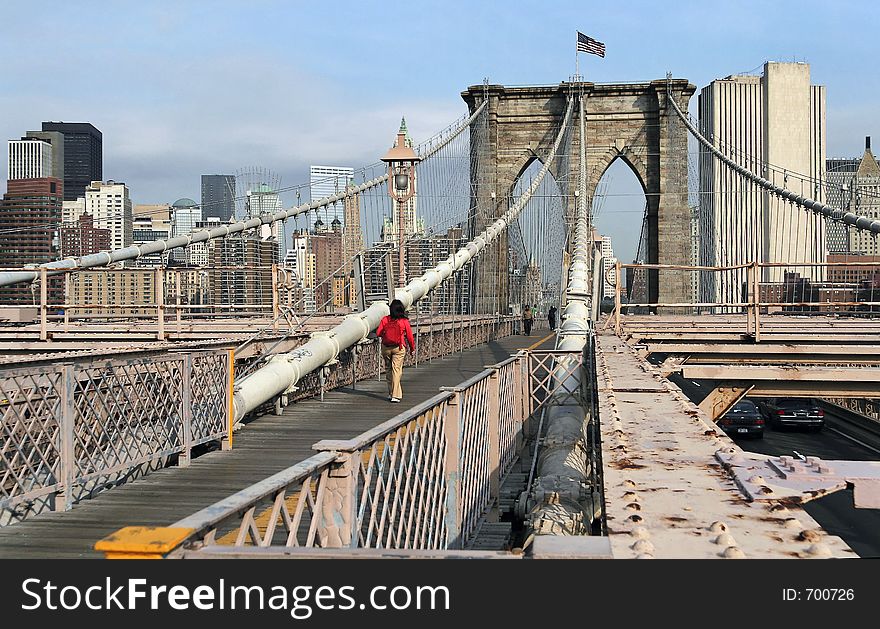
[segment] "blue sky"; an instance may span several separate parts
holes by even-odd
[[[607,58],[581,55],[581,72],[593,81],[638,81],[665,77],[667,70],[702,87],[714,78],[759,69],[765,60],[810,62],[813,82],[827,85],[828,156],[859,155],[866,134],[880,138],[880,74],[876,66],[880,11],[876,2],[755,1],[707,2],[466,2],[282,2],[278,1],[32,2],[2,0],[0,14],[0,136],[15,139],[44,120],[91,121],[104,132],[104,175],[129,184],[135,203],[167,202],[186,196],[199,199],[199,174],[259,165],[280,173],[286,186],[306,181],[310,162],[359,166],[374,161],[389,145],[401,114],[405,114],[414,138],[426,138],[465,111],[459,91],[484,79],[508,85],[556,83],[574,73],[574,32],[576,28],[606,43]],[[639,217],[632,211],[621,220],[629,233]],[[614,173],[615,185],[625,186],[628,173]],[[617,206],[610,197],[604,211],[612,214]]]

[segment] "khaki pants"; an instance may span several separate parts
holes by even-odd
[[[388,384],[389,396],[401,399],[402,397],[401,379],[406,351],[404,348],[396,347],[389,347],[383,345],[381,349],[381,354],[385,361],[386,373],[386,379]]]

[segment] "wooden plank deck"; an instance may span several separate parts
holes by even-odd
[[[535,345],[547,334],[547,330],[535,330],[531,337],[513,336],[486,344],[449,357],[405,369],[403,382],[404,398],[402,405],[387,402],[386,384],[375,379],[359,382],[356,390],[341,388],[327,393],[323,402],[316,398],[298,402],[287,408],[281,416],[266,415],[250,423],[234,435],[234,450],[227,452],[214,451],[196,458],[189,467],[169,467],[81,502],[68,512],[46,513],[0,529],[0,558],[63,558],[100,557],[92,548],[96,541],[126,525],[168,525],[241,489],[313,455],[312,444],[322,439],[345,439],[353,437],[436,394],[439,387],[455,385],[482,371],[485,366],[499,362],[515,351]]]

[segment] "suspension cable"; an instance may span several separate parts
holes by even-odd
[[[139,245],[135,245],[112,251],[98,253],[76,258],[69,258],[40,265],[36,269],[49,269],[48,275],[55,275],[67,271],[98,267],[133,259],[182,247],[254,229],[280,221],[339,202],[387,182],[388,172],[340,193],[272,214],[268,213],[250,219],[211,229],[195,231],[168,239],[154,241]],[[442,142],[437,143],[425,152],[422,159],[427,159],[445,146],[466,129],[480,114],[486,106],[485,101],[459,126]],[[41,275],[38,270],[0,272],[0,287],[19,283],[36,281]]]
[[[880,220],[876,220],[840,209],[836,209],[807,197],[799,195],[789,190],[782,188],[742,167],[719,151],[716,147],[698,131],[683,113],[672,95],[670,87],[667,83],[667,100],[672,106],[678,116],[693,136],[717,158],[730,169],[753,182],[762,188],[799,206],[821,215],[846,224],[862,230],[880,233]]]

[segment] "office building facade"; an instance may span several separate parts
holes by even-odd
[[[52,164],[51,173],[48,175],[59,179],[64,180],[64,136],[61,132],[47,131],[27,131],[25,138],[33,138],[42,140],[50,143],[52,150]]]
[[[602,298],[615,298],[615,285],[617,280],[615,276],[616,268],[616,260],[613,249],[611,236],[601,235],[601,253],[603,266],[602,287]]]
[[[865,151],[851,184],[854,196],[853,211],[861,216],[867,217],[873,220],[880,220],[880,167],[871,150],[870,137],[866,139]],[[875,256],[880,254],[880,247],[878,247],[878,237],[875,233],[862,230],[848,229],[848,244],[850,252],[865,255]]]
[[[310,197],[312,201],[335,195],[345,191],[354,174],[353,168],[348,167],[311,165],[310,170]],[[345,217],[345,209],[343,201],[339,201],[319,210],[320,217],[328,226],[334,218],[344,223]]]
[[[282,205],[279,194],[269,186],[265,184],[258,184],[254,189],[247,192],[246,205],[247,218],[255,218],[265,214],[274,214],[282,210]],[[286,253],[286,221],[276,221],[270,224],[263,224],[259,229],[260,238],[266,241],[271,240],[275,242],[278,260],[284,260]]]
[[[211,253],[210,264],[208,271],[211,299],[210,303],[216,306],[246,306],[255,307],[272,305],[272,265],[277,262],[277,248],[272,240],[262,240],[250,234],[238,234],[217,241]]]
[[[809,64],[766,62],[761,76],[732,76],[714,81],[702,90],[699,97],[700,130],[722,152],[740,165],[779,186],[823,202],[826,135],[824,86],[811,85]],[[826,252],[824,221],[815,215],[780,201],[756,186],[745,185],[707,152],[701,151],[699,158],[700,188],[700,264],[707,266],[732,266],[758,262],[790,262],[815,263],[824,261]],[[701,301],[732,303],[742,303],[746,270],[708,273],[701,283]],[[783,268],[763,268],[762,282],[780,282]],[[797,173],[805,179],[789,177],[789,173]]]
[[[215,217],[224,223],[232,220],[235,215],[235,200],[236,180],[234,175],[201,175],[201,207],[204,218]]]
[[[42,132],[57,132],[63,134],[64,183],[65,195],[64,200],[72,201],[80,197],[84,197],[86,188],[94,181],[101,181],[103,177],[102,133],[95,127],[89,123],[42,122]]]
[[[60,230],[60,258],[79,257],[110,249],[110,230],[95,227],[92,215],[84,212],[75,223],[62,223]]]
[[[833,208],[853,211],[854,205],[854,179],[861,160],[857,158],[828,158],[826,162],[826,185],[825,189],[826,203]],[[826,239],[829,254],[849,252],[849,244],[848,231],[843,224],[828,220],[826,224]]]
[[[10,180],[7,184],[7,191],[0,202],[0,268],[18,268],[28,265],[39,265],[57,259],[59,253],[58,232],[60,226],[63,200],[63,182],[56,178],[46,178]],[[34,300],[29,286],[19,285],[0,288],[0,304],[30,304]],[[58,303],[60,281],[50,281],[50,301]]]
[[[39,179],[55,176],[53,172],[53,147],[49,141],[36,138],[29,138],[25,137],[19,140],[8,140],[8,180],[31,179]]]
[[[111,238],[111,249],[119,249],[131,245],[133,241],[133,209],[128,188],[123,182],[105,181],[93,181],[85,190],[85,211],[92,215],[96,227],[110,230]]]
[[[196,229],[197,225],[204,220],[201,207],[194,200],[187,198],[181,198],[174,202],[171,207],[172,211],[171,219],[172,225],[172,236],[175,237],[188,234]],[[190,262],[187,260],[188,252],[186,248],[178,248],[171,251],[171,258],[174,262],[182,264]]]
[[[133,208],[133,244],[140,245],[159,240],[165,240],[171,237],[171,206],[167,204],[135,204]],[[154,268],[168,263],[169,251],[154,253],[142,256],[133,261],[132,266]]]

